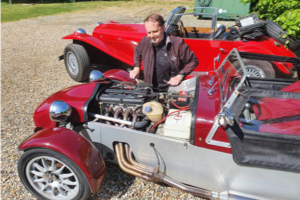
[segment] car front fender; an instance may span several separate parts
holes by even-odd
[[[116,48],[112,45],[110,45],[107,43],[105,43],[97,38],[93,36],[89,35],[85,33],[77,33],[75,30],[74,34],[69,35],[62,38],[63,39],[69,39],[81,41],[88,44],[93,46],[107,54],[123,62],[132,66],[133,66],[133,54],[132,57],[128,56],[127,54],[120,50],[120,48]]]
[[[79,166],[86,176],[90,184],[92,192],[94,193],[98,191],[106,176],[106,167],[103,159],[100,153],[94,145],[76,132],[65,128],[57,127],[55,128],[50,128],[39,131],[32,135],[27,139],[19,146],[19,150],[24,151],[35,148],[45,148],[50,149],[59,153],[69,158],[76,164]]]

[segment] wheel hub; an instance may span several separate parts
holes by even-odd
[[[54,158],[46,156],[41,156],[34,158],[27,164],[26,169],[26,173],[28,181],[31,187],[37,192],[48,199],[66,200],[75,198],[79,192],[79,181],[76,175],[70,167],[63,162]]]
[[[79,71],[79,68],[78,61],[74,53],[72,52],[68,52],[67,57],[67,66],[69,70],[70,73],[75,76],[78,75]]]
[[[247,65],[246,68],[247,73],[247,77],[254,77],[261,78],[265,78],[265,73],[262,71],[264,70],[262,70],[256,66],[252,65]]]

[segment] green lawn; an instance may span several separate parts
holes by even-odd
[[[116,3],[115,1],[104,2],[102,1],[94,1],[93,2],[89,2],[67,3],[45,4],[15,4],[11,5],[5,2],[1,2],[1,22],[17,21],[23,19],[33,18],[41,16],[52,15],[68,12],[71,12],[81,10],[85,10],[98,9],[102,7],[103,6],[107,6],[107,4],[111,4],[112,5]]]
[[[69,12],[72,12],[80,10],[85,10],[89,11],[91,10],[102,9],[109,6],[117,6],[121,9],[125,7],[129,7],[133,5],[138,5],[142,6],[146,4],[154,4],[158,5],[160,4],[163,6],[175,4],[180,4],[180,1],[172,0],[141,0],[127,1],[96,1],[86,2],[66,3],[44,4],[15,4],[11,5],[6,2],[1,2],[1,22],[5,22],[16,21],[23,19],[34,18],[41,16],[52,15]],[[183,0],[182,5],[191,5],[192,0]]]

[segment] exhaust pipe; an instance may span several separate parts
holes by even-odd
[[[179,189],[183,191],[203,198],[212,199],[220,199],[218,193],[196,187],[188,186],[173,179],[165,175],[157,169],[137,163],[132,157],[130,147],[127,145],[125,145],[125,151],[126,153],[124,155],[124,144],[120,143],[119,143],[115,145],[115,147],[116,155],[121,169],[125,172],[132,175],[143,179],[148,181],[155,182],[160,182]]]

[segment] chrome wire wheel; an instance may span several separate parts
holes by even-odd
[[[73,76],[77,76],[79,72],[79,66],[78,61],[74,53],[70,51],[67,54],[67,64],[68,70]]]
[[[58,199],[67,200],[72,199],[78,195],[79,191],[79,179],[71,168],[66,164],[60,160],[49,156],[39,156],[30,160],[27,165],[25,171],[27,179],[29,183],[35,191],[44,197],[48,199]]]
[[[259,67],[252,65],[248,65],[247,67],[246,65],[247,77],[254,77],[261,78],[265,78],[265,74]]]

